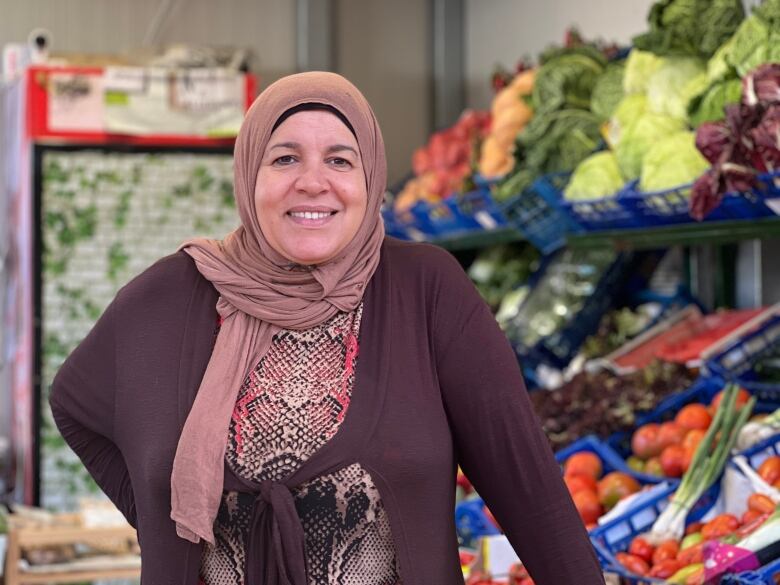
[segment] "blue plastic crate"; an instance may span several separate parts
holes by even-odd
[[[766,565],[755,570],[742,573],[730,577],[721,581],[721,585],[776,585],[780,576],[780,559],[775,559]]]
[[[637,212],[636,207],[631,200],[623,197],[623,189],[617,193],[603,198],[587,200],[577,200],[573,201],[562,199],[559,206],[586,232],[613,229],[621,229],[641,227],[645,225],[643,219]]]
[[[511,225],[502,208],[493,198],[488,188],[483,187],[473,191],[456,196],[454,200],[459,212],[463,217],[468,218],[474,223],[475,229],[491,230],[506,227]]]
[[[491,522],[483,512],[484,502],[481,498],[475,497],[462,501],[455,506],[455,522],[458,539],[462,546],[473,546],[479,537],[500,534],[500,530]]]
[[[693,183],[662,191],[652,192],[642,192],[638,190],[638,182],[633,181],[623,194],[624,203],[629,206],[633,206],[636,217],[641,218],[643,226],[663,225],[692,222],[689,212],[690,190]],[[750,193],[728,194],[724,196],[719,206],[708,215],[704,221],[741,220],[775,216],[775,211],[767,204],[767,200],[780,197],[780,172],[759,175],[757,188]]]
[[[569,174],[553,174],[538,178],[530,187],[503,204],[502,209],[509,222],[519,230],[531,244],[545,254],[550,254],[565,245],[567,233],[577,233],[582,229],[560,210],[561,192],[569,179]]]
[[[748,331],[706,358],[705,366],[708,371],[727,380],[731,380],[750,391],[757,396],[765,400],[772,400],[780,402],[780,384],[775,384],[757,381],[753,369],[758,362],[772,353],[780,350],[780,305],[776,305],[761,315],[763,319]]]
[[[401,221],[399,217],[394,213],[391,207],[387,206],[382,208],[381,213],[384,224],[386,234],[393,237],[404,240],[411,239],[406,229],[405,223]]]
[[[659,485],[655,494],[626,513],[594,529],[590,534],[591,541],[603,568],[619,575],[628,583],[636,585],[666,582],[662,580],[634,575],[621,566],[615,558],[616,553],[626,552],[633,538],[650,530],[655,521],[668,504],[670,499],[676,488],[674,485],[667,486]],[[716,502],[720,491],[719,482],[716,482],[698,501],[688,515],[686,523],[697,521],[704,517]]]
[[[765,459],[771,456],[780,455],[780,433],[769,437],[753,446],[738,453],[746,458],[750,466],[757,469]]]

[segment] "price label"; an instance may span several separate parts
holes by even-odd
[[[478,223],[484,228],[488,230],[495,229],[498,225],[495,219],[486,211],[482,210],[475,213],[475,218]]]

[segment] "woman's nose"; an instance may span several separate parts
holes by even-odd
[[[295,186],[299,192],[315,195],[326,191],[328,187],[328,183],[324,173],[324,170],[315,165],[306,165],[297,179]]]

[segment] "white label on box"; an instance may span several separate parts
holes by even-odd
[[[484,228],[489,230],[497,228],[497,222],[488,212],[484,211],[477,211],[474,216],[478,223]]]
[[[103,130],[105,114],[104,110],[103,79],[101,74],[50,73],[49,78],[48,107],[48,120],[49,128],[54,131],[98,132]]]
[[[771,199],[766,199],[765,202],[768,207],[777,215],[780,215],[780,198],[773,198]]]
[[[135,93],[142,93],[145,91],[147,82],[147,69],[136,67],[107,67],[104,72],[104,88],[106,92]]]

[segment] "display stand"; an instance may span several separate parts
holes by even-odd
[[[86,581],[136,578],[140,578],[140,567],[114,567],[79,569],[71,566],[69,571],[63,564],[60,569],[45,572],[21,570],[20,563],[24,551],[50,546],[109,541],[136,540],[136,532],[130,525],[113,527],[84,527],[77,524],[57,526],[23,526],[9,519],[8,545],[5,564],[5,585],[28,585],[48,583],[78,583]]]

